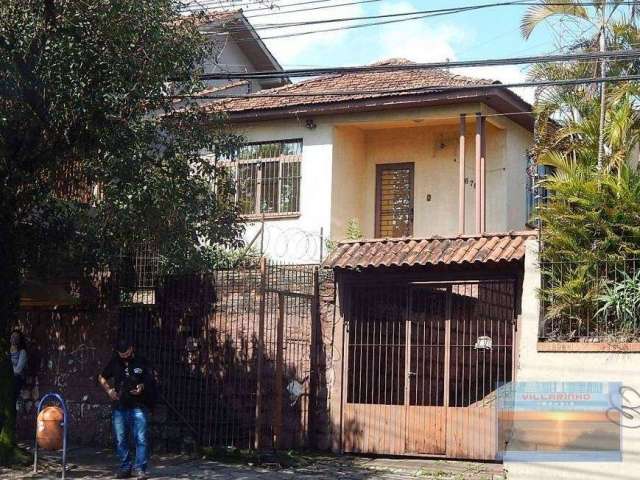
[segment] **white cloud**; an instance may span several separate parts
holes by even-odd
[[[435,24],[433,20],[413,20],[385,25],[380,28],[378,33],[379,53],[380,58],[400,57],[419,62],[426,62],[452,60],[456,58],[455,45],[465,44],[469,38],[469,34],[452,24],[441,22]],[[416,11],[415,7],[410,3],[402,1],[381,8],[380,14],[388,14]]]

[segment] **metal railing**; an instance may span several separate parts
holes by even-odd
[[[543,341],[608,342],[627,342],[640,340],[640,258],[620,258],[608,260],[586,260],[578,262],[552,261],[544,261],[540,264],[542,275],[542,287],[540,291],[541,307],[541,317],[539,329],[539,338]]]

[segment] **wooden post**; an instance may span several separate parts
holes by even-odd
[[[486,233],[486,116],[481,116],[481,147],[480,170],[481,213],[480,222],[481,233]]]
[[[284,357],[284,331],[285,309],[285,295],[282,293],[278,293],[278,315],[276,331],[276,358],[275,381],[275,401],[274,424],[274,432],[275,438],[274,445],[276,449],[282,448],[283,416],[283,397]]]
[[[475,124],[476,128],[475,141],[475,233],[480,234],[482,229],[481,227],[482,207],[481,202],[482,202],[481,179],[481,155],[482,143],[481,139],[482,135],[482,131],[481,122],[482,114],[478,111],[475,115]]]
[[[259,308],[258,331],[257,347],[256,386],[256,420],[254,445],[256,450],[262,449],[261,435],[262,433],[262,404],[263,386],[262,371],[264,351],[264,335],[265,323],[266,301],[267,261],[266,257],[262,256],[260,260],[260,275],[259,298]]]
[[[461,236],[465,233],[465,145],[466,123],[466,114],[462,113],[460,116],[459,153],[459,226],[458,231]]]

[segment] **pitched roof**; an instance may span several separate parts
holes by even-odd
[[[230,10],[210,10],[205,13],[193,13],[182,18],[194,21],[202,34],[219,36],[220,33],[227,33],[236,40],[238,47],[252,63],[256,71],[282,71],[282,67],[264,43],[240,8]],[[260,82],[266,88],[289,84],[290,80],[285,77],[264,79]]]
[[[424,238],[378,239],[340,242],[323,264],[327,267],[341,269],[356,269],[374,267],[404,267],[437,265],[495,263],[521,261],[524,257],[526,240],[538,237],[535,231],[524,231],[520,232],[494,233],[479,235],[466,235],[447,238],[440,237]]]
[[[221,101],[215,107],[231,113],[238,112],[279,109],[296,106],[337,103],[355,100],[414,95],[425,89],[429,89],[429,93],[439,92],[436,87],[467,87],[492,85],[500,83],[492,80],[474,78],[451,73],[443,69],[393,69],[393,66],[416,65],[407,59],[394,58],[375,63],[371,66],[387,66],[392,68],[373,72],[349,72],[323,76],[266,91],[258,92],[249,97]],[[360,91],[364,93],[339,95],[327,95],[326,92],[353,92]],[[399,90],[401,92],[389,93],[389,90]]]

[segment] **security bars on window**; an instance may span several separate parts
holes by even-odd
[[[297,140],[279,141],[248,144],[240,149],[236,163],[233,167],[236,181],[236,197],[240,207],[241,214],[248,216],[283,216],[296,214],[300,213],[300,188],[302,149],[302,140]]]

